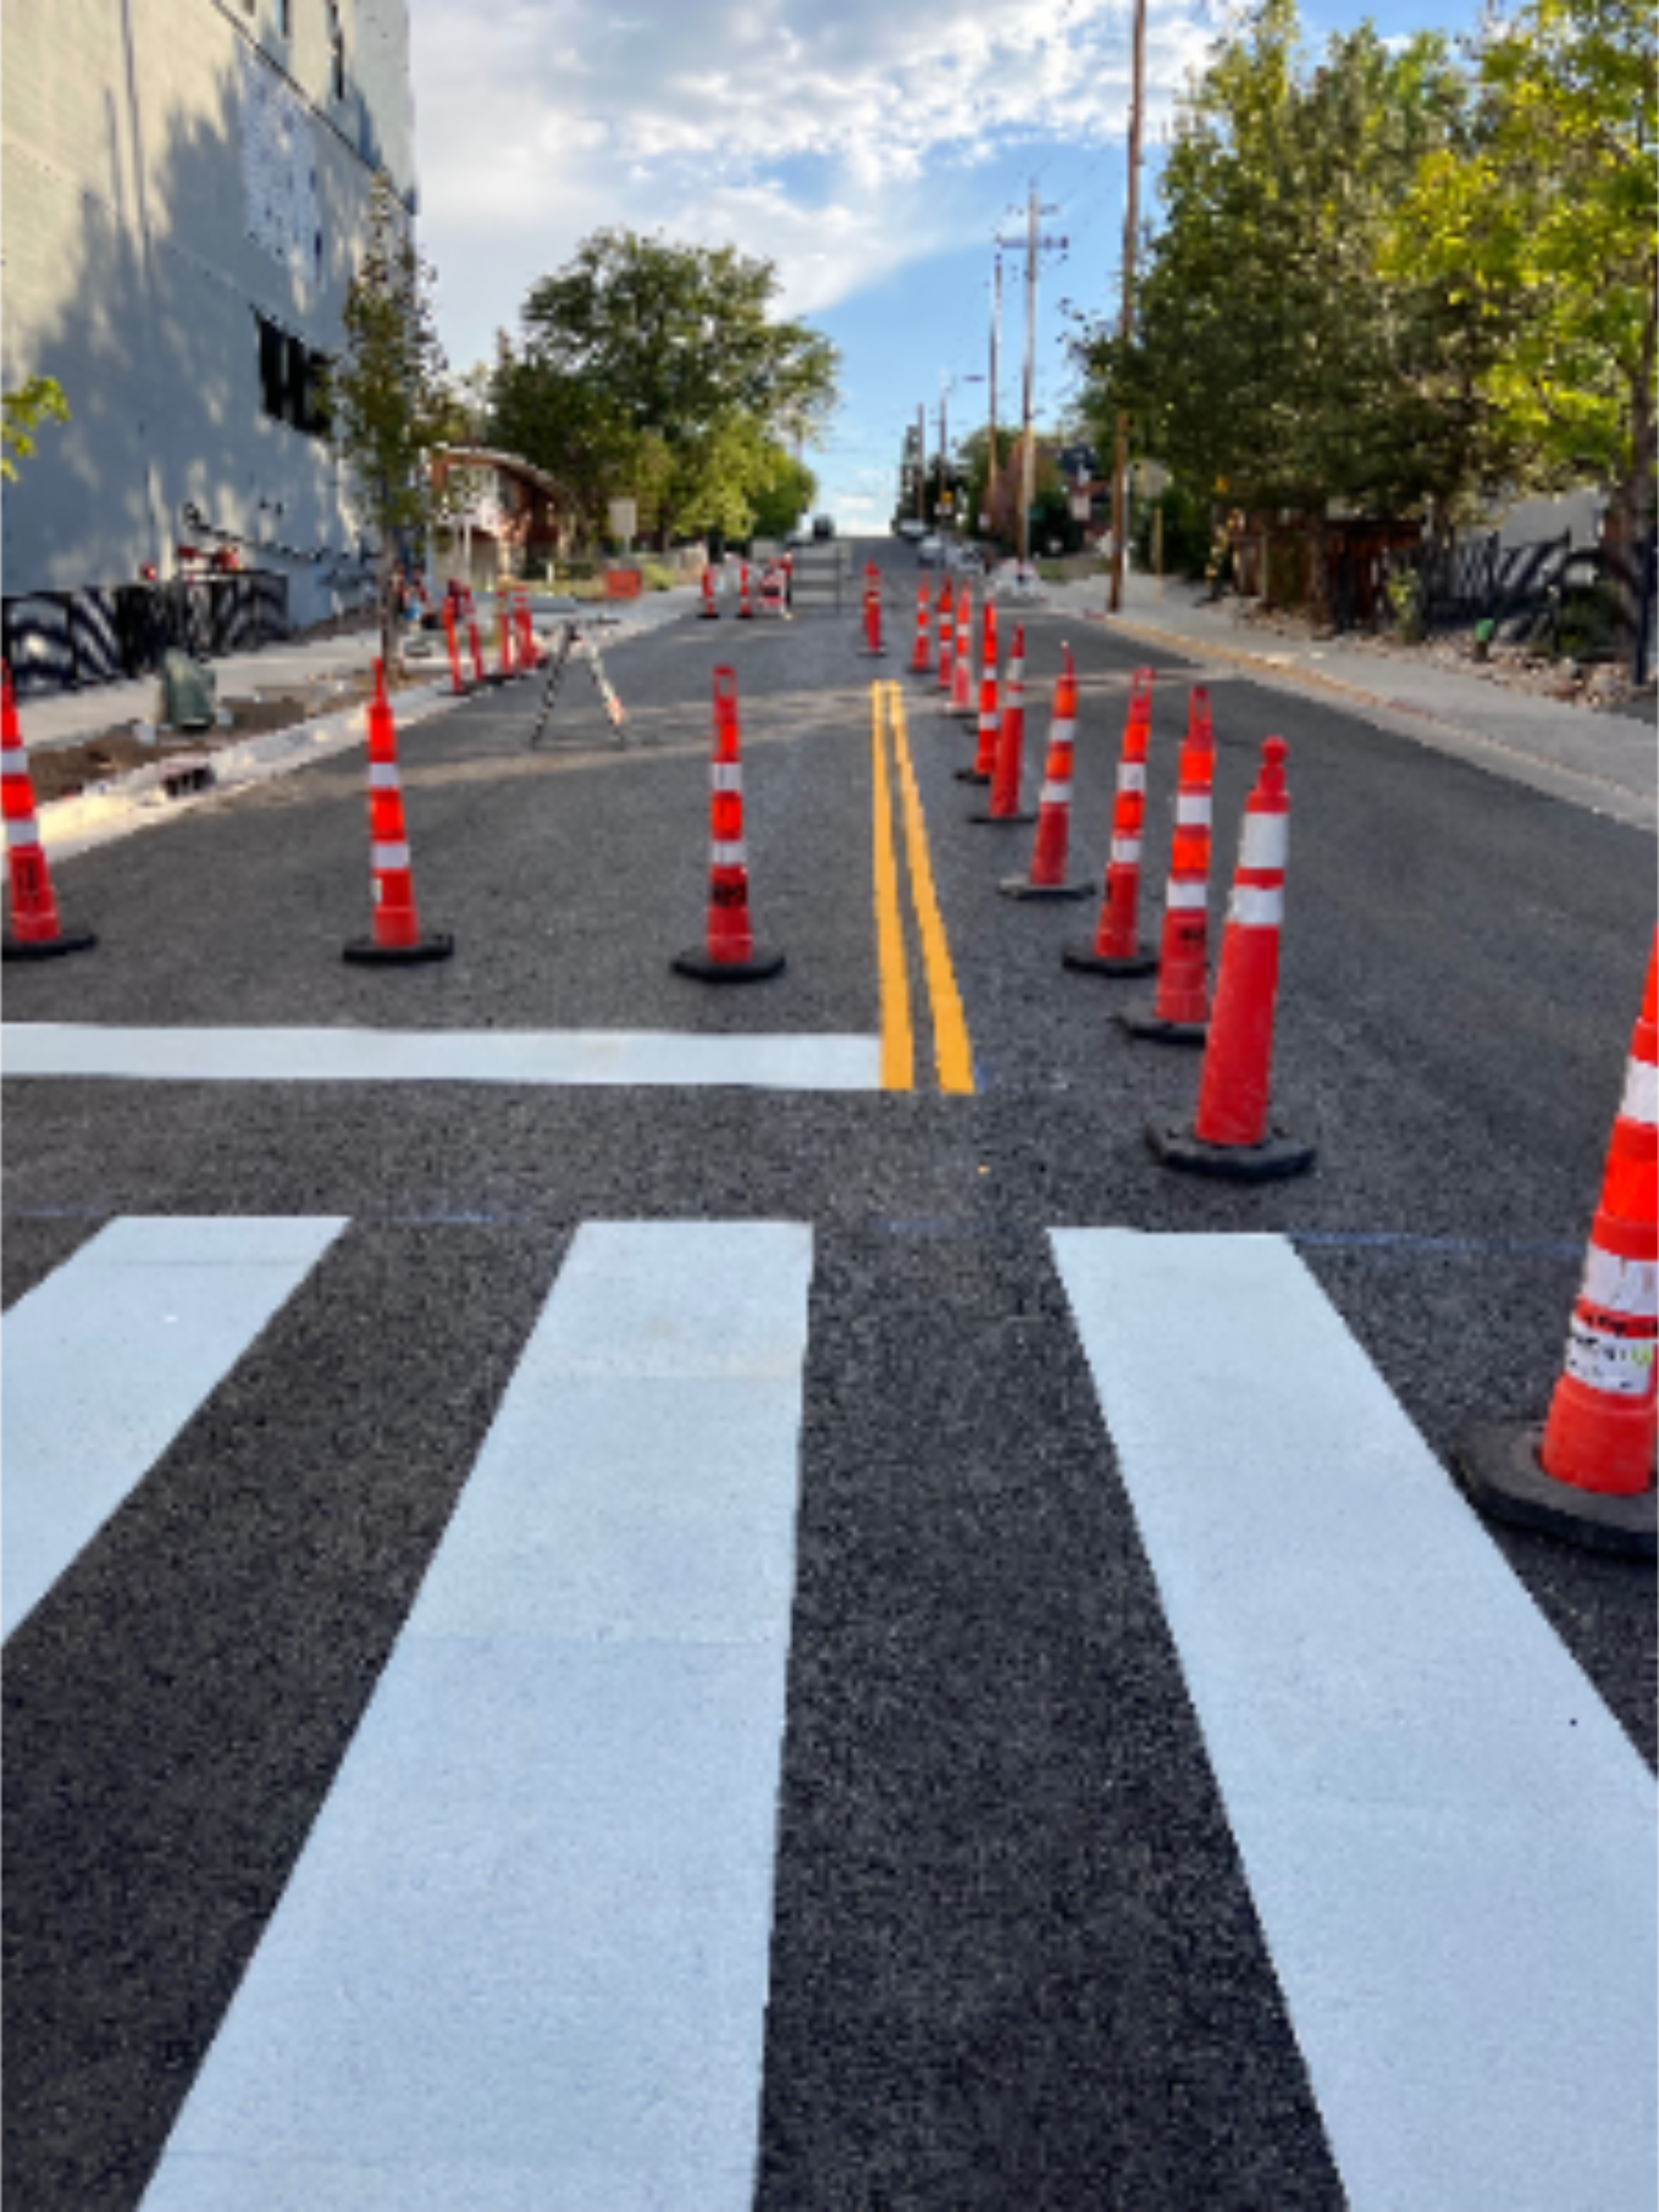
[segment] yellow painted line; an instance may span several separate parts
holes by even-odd
[[[901,786],[912,898],[921,936],[933,1021],[936,1063],[941,1091],[969,1095],[975,1091],[970,1042],[933,882],[923,814],[908,747],[902,696],[896,682],[885,685],[890,702],[894,742]]]
[[[884,740],[882,684],[871,684],[872,741],[874,801],[874,887],[881,1014],[880,1087],[885,1091],[910,1091],[915,1082],[915,1048],[908,980],[902,927],[886,748]]]

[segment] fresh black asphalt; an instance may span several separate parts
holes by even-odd
[[[758,2200],[771,2208],[1327,2206],[1341,2197],[1042,1231],[1063,1223],[1288,1233],[1437,1451],[1469,1419],[1537,1417],[1555,1376],[1640,991],[1653,909],[1651,840],[1307,702],[1209,672],[1218,742],[1214,927],[1262,736],[1288,739],[1293,810],[1275,1077],[1276,1118],[1321,1148],[1310,1177],[1255,1189],[1186,1182],[1152,1160],[1142,1124],[1191,1115],[1197,1059],[1126,1040],[1109,1012],[1148,988],[1066,971],[1057,954],[1095,909],[1013,905],[994,885],[1027,856],[1030,832],[969,825],[969,734],[906,677],[915,574],[898,555],[886,662],[863,659],[855,613],[777,627],[679,622],[611,657],[637,744],[620,750],[578,675],[544,755],[529,756],[530,687],[489,694],[410,731],[402,754],[422,918],[458,939],[453,962],[398,971],[351,969],[338,948],[368,925],[368,834],[360,766],[328,763],[91,853],[60,870],[59,901],[100,933],[94,954],[6,973],[8,1022],[875,1032],[879,1017],[872,901],[869,677],[899,682],[975,1060],[976,1096],[942,1099],[925,1078],[913,1096],[27,1080],[5,1085],[5,1298],[13,1302],[117,1214],[342,1212],[354,1225],[10,1643],[6,1675],[7,2206],[91,2212],[132,2205],[322,1799],[574,1226],[585,1218],[775,1217],[817,1231]],[[704,925],[709,671],[727,658],[739,675],[754,923],[789,956],[785,976],[750,990],[707,990],[668,969]],[[1540,1538],[1493,1537],[1649,1761],[1653,1759],[1651,1577]],[[1129,672],[1147,655],[1097,623],[1027,617],[1028,789],[1036,788],[1062,635],[1083,676],[1073,854],[1097,877]],[[1158,658],[1143,927],[1154,933],[1188,672]]]

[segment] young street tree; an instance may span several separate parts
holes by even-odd
[[[31,457],[34,451],[34,433],[45,421],[69,422],[70,413],[64,393],[54,378],[36,374],[15,389],[0,395],[0,477],[10,482],[17,478],[16,460]]]
[[[521,313],[521,343],[504,351],[492,385],[495,437],[570,485],[591,532],[601,528],[606,500],[623,493],[641,496],[663,534],[718,528],[741,536],[753,527],[757,501],[779,476],[778,456],[823,427],[835,406],[837,356],[830,343],[800,322],[770,319],[779,281],[775,264],[726,249],[683,246],[625,230],[605,229],[587,239],[563,269],[532,287]]]
[[[396,664],[396,614],[393,584],[400,538],[420,537],[441,514],[441,495],[434,490],[428,456],[464,427],[435,329],[431,296],[433,272],[416,251],[407,212],[384,172],[374,179],[366,248],[343,307],[344,345],[326,374],[325,397],[334,438],[361,512],[373,527],[378,550],[378,595],[382,658],[389,672]]]
[[[1500,339],[1481,374],[1482,390],[1541,479],[1596,477],[1610,492],[1609,539],[1628,548],[1653,526],[1655,508],[1655,391],[1659,307],[1659,180],[1654,167],[1659,125],[1655,80],[1659,46],[1652,9],[1632,0],[1528,0],[1510,21],[1491,24],[1478,49],[1479,85],[1474,125],[1465,143],[1431,154],[1401,208],[1384,266],[1438,284]]]

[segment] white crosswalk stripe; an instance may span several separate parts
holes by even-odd
[[[8,1637],[114,1510],[343,1228],[342,1218],[126,1218],[112,1223],[8,1315],[4,1326],[3,1464],[4,1468],[3,1632]]]
[[[521,2212],[749,2204],[757,2191],[785,1729],[804,1459],[815,1236],[804,1224],[592,1222],[580,1228],[501,1395],[450,1462],[464,1486],[368,1700],[263,1934],[167,2136],[143,2212],[258,2203],[263,2212]],[[1355,2212],[1462,2212],[1469,2204],[1647,2212],[1654,2165],[1653,1789],[1647,1769],[1431,1455],[1332,1304],[1283,1238],[1056,1229],[1048,1241],[1123,1488],[1175,1648],[1220,1810],[1272,1966],[1329,2148]],[[37,1606],[280,1310],[347,1225],[333,1220],[113,1222],[12,1309],[4,1325],[8,1626]]]

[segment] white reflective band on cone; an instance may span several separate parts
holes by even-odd
[[[1196,910],[1204,908],[1207,902],[1206,887],[1202,881],[1185,880],[1171,877],[1166,885],[1165,905],[1169,910]]]
[[[1588,1250],[1581,1295],[1582,1301],[1611,1312],[1634,1316],[1659,1317],[1659,1263],[1626,1259],[1591,1244]]]
[[[717,762],[711,764],[711,788],[720,792],[742,792],[742,763],[736,762]]]
[[[410,866],[410,850],[407,842],[392,844],[374,844],[373,848],[373,866],[376,872],[407,872]]]
[[[9,848],[32,848],[39,846],[40,842],[37,823],[32,815],[27,819],[8,820],[6,823],[6,842]]]
[[[1198,794],[1177,794],[1176,821],[1179,826],[1208,826],[1212,819],[1212,799],[1208,793]]]
[[[1057,718],[1052,721],[1050,728],[1050,741],[1054,744],[1071,744],[1074,741],[1075,722],[1074,718]]]
[[[1044,783],[1040,794],[1040,802],[1042,805],[1069,804],[1073,787],[1069,781],[1060,782],[1050,781]]]
[[[1114,836],[1110,845],[1110,862],[1115,866],[1138,865],[1141,853],[1141,842],[1140,839]]]
[[[1620,1111],[1621,1117],[1650,1127],[1659,1121],[1659,1065],[1633,1057],[1627,1063],[1625,1085]]]
[[[712,845],[712,866],[718,867],[742,866],[746,864],[745,845],[744,840],[714,842]]]
[[[398,769],[394,763],[370,763],[368,766],[368,782],[371,788],[400,790]]]
[[[1239,861],[1241,867],[1266,870],[1283,868],[1286,861],[1288,814],[1246,813]]]
[[[1283,917],[1283,893],[1282,889],[1237,884],[1232,890],[1228,910],[1228,922],[1247,927],[1279,927]]]
[[[27,749],[19,742],[9,742],[0,747],[0,774],[9,775],[21,775],[27,773]]]
[[[1638,1398],[1644,1396],[1651,1386],[1655,1360],[1655,1343],[1652,1335],[1626,1337],[1599,1330],[1576,1316],[1571,1322],[1565,1360],[1565,1371],[1589,1389],[1611,1396]]]
[[[1146,787],[1146,768],[1143,763],[1126,762],[1120,764],[1116,786],[1118,791],[1125,793],[1144,793]]]

